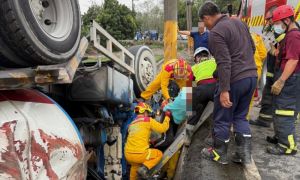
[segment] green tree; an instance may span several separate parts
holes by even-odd
[[[164,16],[162,6],[156,5],[152,2],[154,1],[146,1],[144,2],[138,6],[140,10],[137,14],[136,16],[138,24],[138,29],[142,31],[142,32],[150,30],[156,30],[160,33],[164,32],[163,31]]]
[[[186,29],[187,22],[186,21],[186,0],[179,0],[178,5],[178,24],[180,29],[182,30]],[[239,8],[240,2],[240,0],[213,0],[219,7],[222,12],[227,12],[227,6],[228,4],[232,4],[233,6],[233,13],[236,14]],[[198,11],[202,4],[208,0],[193,0],[192,15],[192,23],[193,27],[196,27],[199,20],[198,13]]]
[[[115,38],[119,40],[129,39],[133,38],[137,28],[137,22],[135,17],[135,13],[132,12],[127,6],[119,4],[120,3],[116,0],[105,0],[103,5],[101,5],[93,4],[83,16],[82,18],[83,20],[83,27],[82,29],[83,35],[87,35],[89,31],[90,22],[94,20],[97,22],[107,31]]]

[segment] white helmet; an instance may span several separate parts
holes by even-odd
[[[211,55],[208,49],[204,47],[200,47],[196,49],[194,55],[194,59],[196,56],[196,55],[204,51],[206,51],[208,54],[208,56],[212,56]]]

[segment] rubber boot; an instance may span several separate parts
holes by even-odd
[[[215,138],[214,141],[214,147],[206,148],[202,149],[201,153],[203,158],[214,161],[224,165],[229,163],[228,162],[227,152],[229,140],[227,141],[223,141],[219,139]]]
[[[278,136],[277,138],[274,134],[274,136],[270,137],[272,136],[267,136],[266,139],[266,141],[272,144],[278,144]]]
[[[143,165],[138,169],[137,173],[138,175],[138,179],[149,179],[150,177],[149,173],[149,169],[144,165]]]
[[[275,155],[295,155],[297,152],[297,148],[293,149],[289,149],[283,145],[277,144],[274,146],[268,146],[266,152],[267,150],[267,153]]]
[[[235,133],[235,134],[236,151],[232,158],[232,161],[236,163],[248,164],[251,163],[251,135],[244,135],[240,133]]]

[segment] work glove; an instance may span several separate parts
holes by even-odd
[[[271,89],[271,93],[275,95],[279,95],[283,88],[285,83],[286,82],[280,79],[279,79],[272,85]]]
[[[168,110],[165,112],[165,116],[169,117],[170,119],[172,116],[172,114],[170,110]]]
[[[164,108],[169,102],[169,100],[164,100],[161,105],[161,109],[165,109]]]

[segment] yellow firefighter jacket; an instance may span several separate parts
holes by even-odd
[[[174,79],[173,75],[174,67],[175,62],[176,64],[177,59],[173,59],[164,64],[160,72],[154,80],[155,81],[151,82],[144,92],[141,93],[141,97],[146,100],[150,99],[152,95],[156,93],[159,89],[161,89],[163,97],[166,99],[170,99],[169,90],[168,92],[169,81],[171,80],[175,80],[175,81],[178,85],[180,88],[185,87],[187,86],[187,82],[193,79],[193,76],[191,68],[189,65],[187,70],[188,74],[187,75],[188,79]]]
[[[149,142],[150,140],[151,131],[154,131],[159,133],[163,133],[167,131],[169,127],[169,123],[170,119],[167,115],[162,123],[158,123],[155,119],[141,115],[138,115],[136,119],[129,125],[127,141],[125,145],[125,152],[128,153],[143,153],[149,148],[150,144]]]

